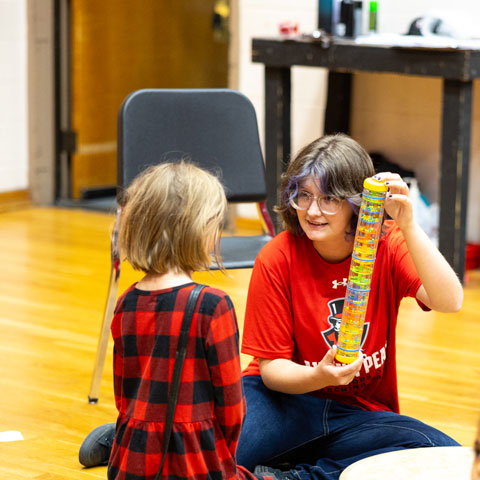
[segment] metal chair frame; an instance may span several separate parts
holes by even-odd
[[[207,168],[220,169],[224,180],[228,200],[233,203],[252,201],[256,203],[264,231],[263,235],[222,237],[221,242],[222,261],[226,269],[252,268],[257,252],[275,235],[274,226],[265,204],[266,190],[264,164],[259,141],[255,111],[250,101],[238,92],[226,89],[165,90],[160,88],[135,91],[127,97],[119,110],[118,123],[118,197],[138,173],[153,163],[178,159],[178,152],[188,155],[195,163]],[[118,229],[121,217],[121,207],[118,207],[111,237],[111,266],[108,290],[90,389],[88,396],[89,403],[97,403],[110,334],[110,328],[118,292],[121,264],[118,246]],[[177,135],[176,128],[181,129],[188,123],[194,139],[192,144],[186,132]],[[170,132],[164,146],[161,136],[162,128]],[[165,112],[160,111],[165,100]],[[218,269],[217,265],[213,264],[211,269]],[[240,185],[236,185],[237,179],[241,180]],[[208,154],[210,148],[215,152]],[[175,125],[169,124],[170,118]]]

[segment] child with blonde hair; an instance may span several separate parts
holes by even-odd
[[[134,268],[144,272],[144,277],[125,291],[118,299],[111,328],[114,344],[114,390],[118,416],[116,424],[103,425],[89,433],[80,450],[80,462],[87,466],[108,462],[108,476],[109,480],[133,478],[155,479],[161,463],[168,398],[178,339],[188,298],[196,285],[192,280],[193,271],[208,270],[212,261],[211,250],[220,266],[219,240],[227,206],[223,187],[215,176],[191,163],[182,161],[177,163],[165,163],[150,168],[138,176],[126,191],[121,201],[123,209],[119,230],[120,251]],[[195,307],[189,332],[171,436],[161,478],[214,479],[261,478],[236,465],[235,453],[245,412],[245,401],[242,388],[238,341],[239,337],[236,315],[230,298],[221,290],[204,286]],[[108,436],[115,438],[108,445]]]

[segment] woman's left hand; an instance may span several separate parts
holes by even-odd
[[[398,174],[383,172],[374,176],[374,178],[385,183],[389,190],[385,202],[385,210],[396,223],[402,232],[408,249],[422,284],[417,290],[416,298],[431,309],[441,312],[458,312],[462,305],[463,299],[463,290],[461,284],[454,271],[439,251],[432,243],[426,234],[414,219],[412,202],[409,197],[409,190],[407,185]]]
[[[413,207],[409,195],[409,188],[405,181],[397,174],[389,172],[381,172],[374,176],[375,179],[383,182],[389,188],[385,202],[385,209],[389,216],[397,223],[398,227],[402,230],[410,226],[414,223]]]

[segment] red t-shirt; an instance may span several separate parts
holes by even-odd
[[[330,347],[336,343],[343,308],[350,265],[350,257],[340,263],[334,264],[326,262],[316,251],[311,241],[305,236],[297,236],[283,231],[264,247],[256,259],[249,288],[243,333],[242,352],[260,358],[269,359],[282,358],[291,359],[298,364],[312,366],[320,362]],[[366,410],[382,410],[399,411],[396,370],[395,333],[399,305],[402,298],[408,296],[414,297],[421,283],[401,232],[393,222],[386,222],[386,232],[379,241],[366,314],[362,350],[366,355],[361,370],[349,385],[329,387],[316,391],[311,394],[357,406]],[[243,375],[260,375],[258,363],[256,358],[244,370]]]

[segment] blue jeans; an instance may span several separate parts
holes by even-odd
[[[367,411],[331,400],[314,397],[310,395],[290,395],[269,390],[263,383],[260,376],[248,376],[243,378],[243,382],[247,403],[247,413],[237,449],[237,463],[252,471],[256,465],[265,465],[286,470],[293,476],[301,480],[337,480],[344,468],[358,460],[377,454],[400,449],[436,446],[460,446],[453,439],[439,431],[413,418],[386,411]]]

